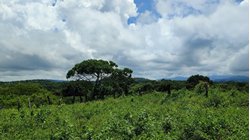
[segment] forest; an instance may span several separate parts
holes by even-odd
[[[241,140],[248,139],[249,87],[249,83],[239,82],[215,82],[209,79],[209,77],[201,75],[192,75],[185,81],[163,80],[152,80],[141,78],[132,78],[133,70],[126,68],[119,68],[117,64],[111,61],[89,59],[77,64],[69,70],[66,76],[67,80],[63,81],[49,80],[33,80],[6,82],[0,82],[0,139],[50,139],[55,140],[84,139],[163,139],[186,140],[191,139],[195,140],[226,139],[237,139]]]

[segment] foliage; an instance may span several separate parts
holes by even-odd
[[[14,108],[12,107],[18,108],[25,107],[29,106],[30,102],[32,105],[39,106],[44,105],[53,104],[57,103],[58,97],[57,97],[37,83],[27,82],[10,82],[6,83],[2,83],[0,86],[0,104],[1,108]]]
[[[28,83],[19,82],[17,83],[5,83],[0,85],[0,95],[11,95],[9,94],[14,95],[30,95],[34,93],[37,93],[43,90],[42,86],[40,84],[34,83],[30,83],[32,82]]]
[[[71,70],[69,70],[66,76],[67,79],[73,77],[74,77],[80,80],[89,80],[94,79],[98,82],[104,78],[111,74],[114,69],[114,68],[118,67],[115,63],[111,61],[98,60],[92,59],[88,59],[90,60],[85,60],[80,63],[75,65]]]
[[[131,85],[132,81],[132,70],[128,68],[121,69],[117,69],[118,65],[111,61],[88,59],[90,60],[85,60],[80,63],[75,65],[71,70],[69,70],[66,76],[67,80],[69,78],[73,78],[77,80],[92,81],[93,81],[93,88],[91,91],[91,100],[98,99],[104,99],[105,95],[110,94],[113,90],[114,94],[118,91],[123,92],[127,95],[128,95],[129,87]],[[109,92],[107,88],[104,88],[108,85],[109,89],[112,88]],[[110,93],[105,93],[108,92]]]
[[[206,90],[208,90],[208,83],[206,82],[201,81],[195,86],[194,91],[199,94],[205,93],[204,94],[206,93]]]
[[[237,90],[231,90],[223,92],[218,88],[214,88],[209,91],[211,96],[207,98],[192,91],[186,90],[173,90],[171,95],[164,94],[160,92],[152,92],[142,96],[132,95],[120,98],[108,98],[104,100],[95,101],[84,103],[77,103],[70,105],[60,104],[62,105],[44,105],[39,107],[33,108],[24,107],[19,110],[15,109],[4,109],[0,110],[0,139],[90,139],[178,139],[240,139],[248,139],[248,94]]]
[[[50,139],[54,140],[77,139],[84,139],[88,140],[95,139],[171,139],[177,140],[192,139],[202,140],[225,139],[248,139],[248,116],[249,102],[248,83],[215,83],[209,86],[209,96],[206,98],[202,95],[206,82],[199,80],[193,90],[185,90],[185,81],[177,81],[165,80],[157,81],[147,80],[136,82],[131,78],[132,70],[128,69],[118,69],[113,62],[93,60],[94,64],[88,61],[87,64],[91,66],[78,67],[83,64],[74,66],[88,74],[92,74],[87,72],[99,71],[103,77],[99,79],[97,88],[94,81],[79,80],[67,82],[36,81],[10,82],[0,83],[0,139]],[[95,90],[97,99],[104,99],[87,102],[92,95]],[[170,86],[171,94],[166,94],[168,85]],[[80,101],[74,98],[79,95]],[[110,65],[114,66],[110,70]],[[83,95],[84,99],[81,99]]]
[[[200,80],[201,81],[209,83],[212,83],[212,81],[210,81],[210,80],[207,76],[199,75],[194,75],[190,76],[187,80],[187,88],[190,89],[194,88],[198,83],[199,85]]]
[[[142,94],[149,93],[153,91],[164,92],[168,92],[172,90],[180,90],[185,88],[186,83],[183,81],[178,81],[166,80],[163,80],[159,81],[152,81],[138,82],[132,85],[131,89],[130,87],[131,93],[138,94]]]
[[[82,96],[86,97],[85,98],[84,100],[85,102],[88,101],[89,96],[91,89],[92,91],[93,85],[91,82],[87,81],[69,81],[71,82],[64,83],[64,86],[62,90],[62,96],[73,96],[72,103],[76,102],[75,101],[75,97],[78,96],[79,96],[80,100],[80,102],[83,102]]]

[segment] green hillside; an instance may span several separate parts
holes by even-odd
[[[69,105],[64,104],[58,105],[44,105],[38,108],[34,106],[31,109],[26,107],[20,109],[19,111],[15,108],[4,109],[0,110],[0,140],[11,139],[33,139],[44,139],[65,140],[70,139],[74,140],[81,139],[112,139],[116,140],[123,139],[129,140],[130,139],[184,139],[206,140],[215,139],[234,139],[244,140],[248,139],[248,93],[236,90],[222,91],[215,88],[209,91],[209,97],[187,90],[174,90],[171,95],[159,92],[153,92],[145,94],[141,96],[137,95],[131,95],[124,97],[120,97],[115,99],[110,97],[103,100],[99,100],[85,103],[77,103]]]

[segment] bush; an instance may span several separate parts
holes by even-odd
[[[36,93],[31,95],[30,98],[30,102],[38,107],[42,105],[49,105],[55,103],[57,103],[55,102],[59,99],[54,95],[53,95],[50,93],[46,91],[45,91],[41,93]]]
[[[200,93],[204,92],[206,97],[208,97],[208,92],[209,88],[208,83],[204,82],[201,81],[200,83],[195,86],[195,90],[194,91],[199,94],[202,94]]]
[[[223,104],[224,100],[224,97],[215,93],[216,94],[212,94],[211,97],[210,95],[207,102],[205,102],[205,107],[219,107]]]

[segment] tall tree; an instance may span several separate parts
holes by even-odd
[[[118,65],[111,61],[97,60],[93,59],[89,59],[89,60],[82,61],[82,62],[77,64],[70,70],[68,72],[66,76],[67,79],[72,78],[76,80],[81,80],[90,81],[94,82],[94,87],[92,91],[91,98],[92,100],[95,99],[96,95],[98,94],[101,83],[104,78],[110,77],[115,69],[117,69]]]

